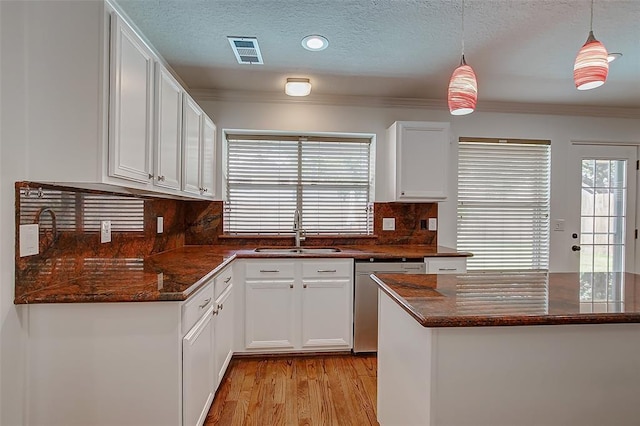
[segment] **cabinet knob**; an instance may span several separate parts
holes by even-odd
[[[305,288],[307,288],[307,284],[303,284],[303,288],[307,289]]]
[[[162,176],[158,176],[158,181],[165,181],[165,176],[161,175]]]
[[[293,289],[294,285],[293,287],[293,284],[290,284],[289,288],[290,286],[290,289]]]

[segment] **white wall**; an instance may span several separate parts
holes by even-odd
[[[465,117],[452,117],[447,111],[412,108],[395,108],[315,105],[308,103],[274,103],[215,101],[199,101],[200,105],[214,120],[220,130],[227,128],[243,129],[297,131],[324,131],[373,133],[377,135],[378,153],[382,152],[381,145],[386,143],[385,129],[397,120],[448,121],[452,124],[453,139],[463,136],[474,137],[545,139],[552,140],[551,201],[551,219],[566,219],[566,230],[562,232],[551,232],[550,255],[550,268],[553,272],[570,270],[575,253],[570,250],[572,244],[571,233],[579,230],[578,218],[571,215],[574,211],[567,205],[566,200],[571,189],[567,187],[567,165],[570,142],[575,140],[607,142],[640,143],[640,119],[605,118],[477,112]],[[456,246],[456,209],[457,155],[454,145],[452,152],[450,181],[452,194],[449,201],[440,203],[438,244],[452,247]],[[385,179],[386,165],[383,157],[378,154],[376,163],[376,201],[385,201],[381,179]],[[218,152],[222,153],[220,140]]]
[[[0,1],[0,173],[0,377],[0,424],[8,426],[24,424],[23,417],[25,390],[25,380],[26,336],[21,325],[23,309],[13,305],[14,289],[14,182],[25,178],[27,174],[26,155],[28,134],[27,121],[27,107],[24,95],[26,88],[24,75],[28,65],[25,53],[25,29],[20,19],[25,3]]]

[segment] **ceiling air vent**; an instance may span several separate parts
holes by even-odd
[[[257,38],[253,37],[233,37],[229,36],[228,39],[230,43],[237,60],[241,64],[264,64],[260,50],[258,45]]]

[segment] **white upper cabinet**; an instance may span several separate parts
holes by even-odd
[[[153,177],[151,170],[154,88],[153,70],[154,66],[154,55],[123,19],[114,12],[111,23],[110,88],[109,141],[109,174],[116,177],[128,179],[149,184]]]
[[[432,122],[411,122],[401,121],[393,124],[387,131],[389,174],[387,182],[388,193],[390,201],[441,201],[446,200],[448,193],[448,182],[450,135],[450,123]]]
[[[155,155],[154,167],[155,173],[155,185],[166,188],[177,190],[181,190],[182,156],[182,96],[183,91],[181,86],[165,67],[157,62],[156,67],[156,112]]]
[[[183,98],[186,94],[177,76],[173,75],[162,60],[118,11],[118,6],[106,1],[81,2],[31,2],[19,25],[25,28],[35,28],[47,37],[30,37],[23,42],[24,58],[23,89],[19,88],[23,103],[30,106],[25,125],[28,130],[28,175],[24,176],[25,180],[62,183],[102,184],[150,192],[189,196],[193,198],[212,198],[214,191],[215,162],[207,162],[204,174],[196,170],[197,179],[191,192],[183,192],[183,166],[186,161],[183,157]],[[205,139],[197,148],[198,162],[205,156],[215,157],[215,125],[210,121],[205,125],[205,113],[192,101],[200,115],[196,138]],[[71,161],[74,167],[65,167]]]
[[[203,137],[201,169],[201,187],[202,195],[209,197],[215,197],[215,152],[216,144],[216,127],[212,120],[209,117],[205,116],[203,126]]]
[[[216,127],[212,120],[208,117],[191,97],[186,94],[184,96],[183,141],[183,191],[211,198],[215,196],[214,184],[215,180],[215,143]]]
[[[202,132],[203,112],[190,96],[185,95],[183,106],[184,110],[183,121],[183,191],[200,195],[200,164],[202,141]]]

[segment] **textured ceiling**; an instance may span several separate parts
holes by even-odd
[[[116,0],[122,8],[190,88],[197,90],[281,93],[286,77],[309,77],[314,85],[312,95],[344,95],[445,100],[449,76],[460,60],[462,1],[403,0]],[[572,73],[575,55],[588,36],[591,2],[587,0],[465,0],[465,57],[477,74],[480,102],[538,103],[600,107],[640,108],[640,0],[594,0],[594,33],[610,52],[621,52],[625,55],[611,65],[607,84],[594,90],[581,92],[574,88]],[[235,60],[226,36],[257,36],[265,65],[240,65]],[[301,47],[301,39],[308,34],[321,34],[329,39],[330,46],[322,52],[308,52]]]

